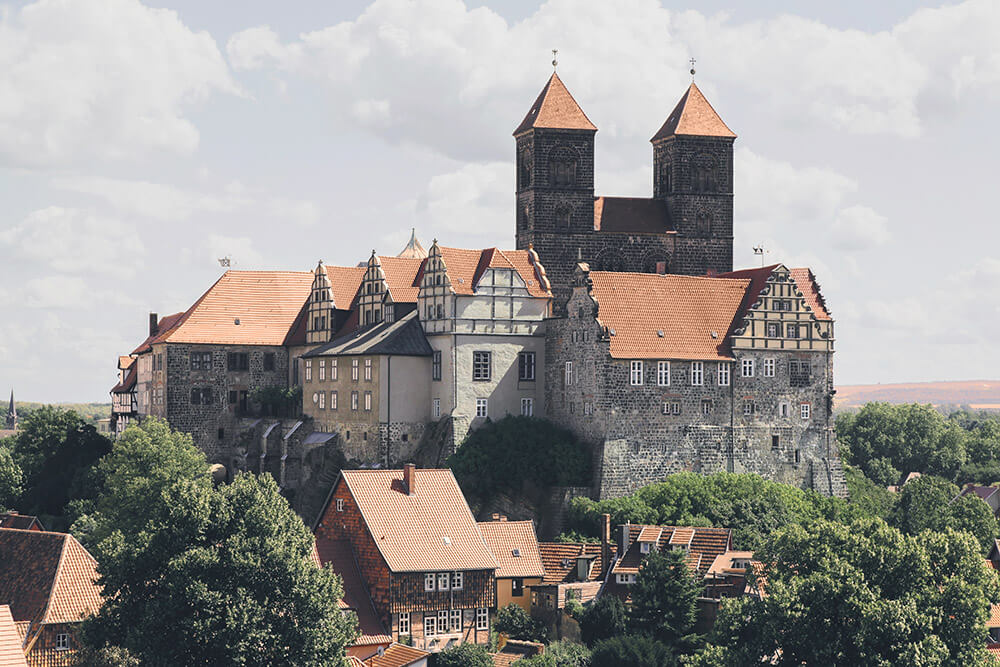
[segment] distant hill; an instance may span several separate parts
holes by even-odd
[[[109,418],[111,413],[111,403],[56,403],[54,404],[48,404],[60,409],[71,410],[77,413],[86,421],[90,423],[95,423],[102,419]],[[22,417],[30,412],[39,408],[46,404],[35,402],[14,401],[20,417]],[[6,412],[5,406],[2,412]]]
[[[965,381],[838,386],[835,398],[835,409],[839,410],[863,406],[866,403],[876,401],[892,403],[912,403],[931,404],[938,407],[965,407],[975,410],[1000,410],[1000,381],[984,380]]]

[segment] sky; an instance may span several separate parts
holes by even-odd
[[[445,0],[165,2],[126,0],[0,2],[0,390],[34,401],[106,401],[116,378],[116,360],[144,339],[149,311],[165,315],[188,308],[223,272],[217,258],[230,256],[234,269],[310,270],[318,262],[354,265],[371,253],[397,254],[414,228],[426,247],[434,238],[452,247],[514,247],[514,142],[511,135],[551,73],[552,48],[558,49],[559,75],[599,130],[596,141],[596,190],[602,195],[651,196],[651,138],[690,83],[688,59],[695,57],[698,85],[738,138],[735,145],[735,266],[758,266],[752,246],[767,248],[766,262],[813,268],[836,321],[835,377],[838,384],[1000,379],[1000,356],[989,352],[1000,323],[1000,232],[995,208],[1000,94],[1000,2],[826,1],[510,1]]]

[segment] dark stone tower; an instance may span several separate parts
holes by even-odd
[[[516,245],[519,250],[534,247],[546,267],[558,302],[564,302],[568,296],[574,264],[581,259],[579,246],[572,237],[592,235],[594,230],[594,139],[597,128],[587,117],[557,75],[553,73],[528,113],[513,134],[516,139]]]
[[[725,124],[693,82],[652,140],[654,168],[654,197],[666,202],[674,229],[677,233],[670,273],[701,275],[731,271],[733,267],[733,144],[736,136]]]

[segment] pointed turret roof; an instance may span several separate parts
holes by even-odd
[[[427,252],[420,243],[415,234],[415,228],[411,228],[411,237],[407,244],[397,256],[402,258],[419,259],[427,258]]]
[[[513,134],[517,135],[534,128],[548,128],[586,130],[596,131],[597,127],[591,122],[554,71],[549,80],[533,104],[530,110]]]
[[[736,138],[736,134],[725,124],[694,82],[692,82],[688,89],[675,107],[659,130],[652,138],[652,142],[672,136],[679,135]]]
[[[8,429],[15,429],[18,420],[14,397],[14,393],[12,389],[11,391],[9,405],[5,422]]]

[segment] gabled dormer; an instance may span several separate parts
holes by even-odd
[[[365,327],[385,321],[392,321],[392,301],[385,274],[380,257],[373,250],[367,264],[367,268],[362,281],[358,297],[359,319],[360,326]]]
[[[315,269],[307,311],[307,330],[306,339],[308,344],[315,344],[329,342],[335,326],[334,305],[332,294],[332,286],[326,268],[321,259]]]

